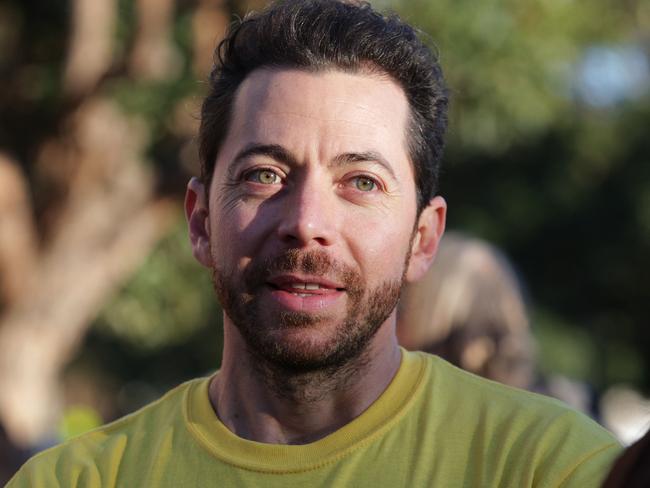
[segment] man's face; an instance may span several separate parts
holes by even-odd
[[[363,351],[393,311],[406,270],[414,234],[417,241],[415,180],[407,151],[406,131],[409,109],[403,90],[387,77],[333,71],[318,73],[284,69],[254,71],[242,84],[236,96],[230,128],[218,156],[209,193],[207,229],[210,253],[202,262],[212,268],[216,290],[226,315],[226,327],[230,321],[239,331],[251,351],[273,363],[297,370],[310,370],[343,364]]]

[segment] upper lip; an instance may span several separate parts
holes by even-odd
[[[342,290],[344,287],[341,283],[319,276],[292,273],[290,274],[284,274],[276,275],[267,280],[268,283],[275,287],[282,288],[289,287],[295,283],[311,283],[318,284],[320,288],[325,288]]]

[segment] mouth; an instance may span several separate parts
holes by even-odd
[[[290,275],[276,276],[266,283],[273,289],[283,291],[300,296],[305,296],[320,295],[335,292],[342,292],[346,290],[341,284],[318,277],[302,277]]]
[[[273,295],[285,306],[291,309],[295,308],[303,310],[310,308],[315,307],[320,309],[326,307],[345,293],[346,289],[342,284],[319,277],[311,276],[282,275],[273,277],[267,283]]]

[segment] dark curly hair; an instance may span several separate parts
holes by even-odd
[[[418,212],[422,210],[438,190],[438,178],[447,121],[448,96],[441,69],[436,56],[422,43],[414,29],[394,15],[385,16],[377,12],[367,3],[339,0],[284,0],[272,4],[259,13],[252,13],[233,25],[225,39],[219,45],[216,52],[218,60],[209,78],[209,91],[202,105],[199,138],[199,151],[203,181],[208,189],[218,152],[227,134],[234,100],[238,87],[251,72],[263,67],[296,68],[314,72],[333,68],[347,72],[376,72],[388,75],[402,87],[409,103],[411,112],[408,130],[408,147],[415,174]]]

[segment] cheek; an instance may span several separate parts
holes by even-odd
[[[241,257],[252,256],[257,252],[268,236],[270,225],[270,220],[258,206],[241,203],[221,212],[211,221],[211,233],[214,250],[218,255],[230,258],[237,263]]]
[[[377,280],[382,281],[389,279],[401,279],[410,243],[410,230],[405,230],[399,225],[388,225],[385,220],[381,222],[368,222],[353,231],[354,241],[354,247],[353,251],[357,257],[357,261],[367,276],[378,276]]]

